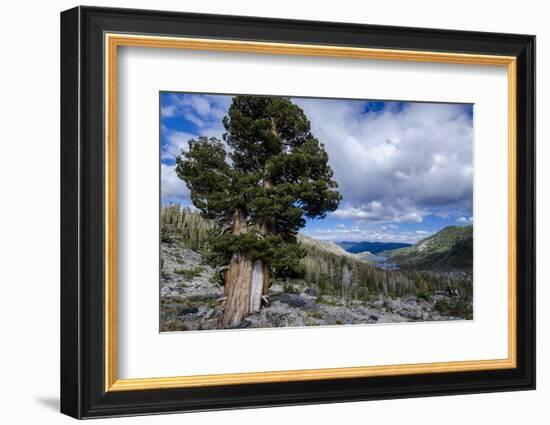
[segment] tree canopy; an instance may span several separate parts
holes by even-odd
[[[220,261],[227,261],[235,253],[247,254],[250,258],[264,260],[278,276],[291,276],[299,272],[299,260],[304,255],[296,242],[296,235],[299,229],[305,226],[306,219],[323,218],[327,213],[336,209],[341,199],[324,146],[311,132],[311,125],[303,111],[288,98],[260,96],[236,96],[223,120],[225,131],[223,139],[200,137],[189,142],[189,150],[180,154],[176,160],[176,174],[185,181],[190,191],[191,200],[205,218],[215,220],[222,232],[211,240],[211,246]],[[244,220],[246,226],[240,231],[234,231],[235,219]]]

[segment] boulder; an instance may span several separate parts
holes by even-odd
[[[319,294],[318,293],[317,289],[313,287],[308,287],[310,288],[306,288],[304,292],[306,294],[315,297]]]
[[[311,300],[306,299],[298,294],[284,293],[274,295],[271,300],[273,302],[278,301],[282,303],[286,304],[291,307],[298,308],[305,308],[309,305],[312,304]]]
[[[178,313],[178,316],[182,316],[192,314],[194,314],[198,312],[198,307],[192,306],[187,306],[181,308]]]

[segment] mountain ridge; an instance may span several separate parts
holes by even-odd
[[[409,247],[402,248],[380,252],[379,255],[388,257],[388,261],[395,262],[402,268],[412,268],[441,269],[439,270],[452,269],[471,270],[473,262],[473,226],[448,226],[442,229],[438,232],[421,240]]]

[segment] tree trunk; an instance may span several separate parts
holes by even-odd
[[[223,327],[236,327],[250,311],[250,296],[252,273],[252,263],[249,258],[238,253],[235,253],[230,262],[229,269],[226,275],[225,290],[225,295],[226,299],[223,311],[222,322]]]
[[[249,257],[239,253],[235,253],[231,259],[228,270],[225,276],[225,285],[224,294],[226,299],[225,301],[221,323],[223,327],[234,327],[238,325],[246,315],[260,311],[261,305],[262,295],[268,295],[270,272],[270,265],[262,260],[256,260],[253,264]],[[236,235],[242,234],[248,231],[245,214],[242,211],[238,210],[233,214],[232,233]],[[266,236],[271,233],[272,223],[261,222],[258,227],[261,232]],[[264,188],[271,188],[273,184],[268,180],[264,180]]]
[[[250,313],[254,313],[260,310],[261,304],[261,299],[263,291],[264,279],[264,266],[262,260],[257,260],[254,264],[252,271],[251,285],[250,302]]]
[[[267,296],[269,291],[270,281],[270,268],[269,264],[261,260],[257,260],[254,264],[252,276],[250,312],[253,313],[259,311],[261,306],[262,296]]]
[[[259,301],[261,305],[261,295],[267,296],[269,291],[270,281],[270,264],[260,261],[262,270],[261,283],[262,287]],[[267,236],[268,234],[272,235],[275,233],[273,223],[268,222],[264,221],[265,222],[260,223],[260,230]],[[268,179],[265,179],[263,183],[263,187],[270,190],[273,186],[272,182]],[[274,123],[272,119],[272,126],[274,132]],[[258,307],[259,310],[259,304]]]
[[[221,319],[221,324],[224,328],[237,326],[250,311],[250,306],[253,264],[249,257],[240,253],[234,253],[230,261],[229,268],[225,276],[225,281],[224,294],[226,299],[224,303],[223,313]],[[242,234],[248,232],[246,221],[246,217],[242,211],[238,210],[234,213],[232,225],[232,233],[236,235]]]

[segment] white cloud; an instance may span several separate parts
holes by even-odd
[[[188,141],[196,137],[195,135],[188,133],[174,130],[163,127],[162,130],[166,143],[162,145],[161,150],[161,160],[174,160],[180,154],[182,150],[187,152],[188,148]]]
[[[187,151],[188,147],[188,141],[200,136],[221,138],[225,130],[222,123],[222,119],[226,114],[232,98],[231,96],[200,95],[193,95],[172,93],[166,96],[161,111],[161,118],[167,118],[180,117],[196,126],[196,134],[176,130],[163,125],[161,130],[166,141],[161,150],[161,160],[174,160],[182,151]]]
[[[198,94],[172,93],[165,96],[163,105],[161,108],[161,118],[170,118],[179,116],[196,125],[199,130],[210,130],[215,129],[219,130],[223,129],[222,121],[232,100],[232,96],[206,95]]]
[[[426,215],[436,213],[441,215],[456,209],[462,215],[471,214],[473,171],[473,145],[472,122],[466,107],[461,105],[443,104],[409,103],[401,110],[395,107],[364,114],[364,102],[308,99],[293,99],[305,112],[312,124],[312,131],[326,147],[334,174],[344,198],[343,206],[334,214],[341,217],[358,218],[374,222],[390,220],[397,221],[421,222]]]
[[[391,229],[362,227],[358,226],[337,226],[336,228],[326,229],[304,230],[303,233],[316,239],[330,241],[364,241],[397,242],[414,243],[432,234],[427,231],[409,231],[395,232]]]
[[[163,203],[173,202],[176,203],[182,203],[189,199],[189,191],[184,181],[178,178],[175,170],[176,166],[172,165],[161,164],[161,196]]]
[[[460,217],[458,217],[456,221],[459,223],[468,224],[473,222],[473,218],[472,216],[468,217],[462,216]]]
[[[169,118],[173,117],[176,111],[176,106],[174,105],[168,105],[170,106],[165,106],[161,107],[161,117],[164,118]]]
[[[422,223],[427,215],[434,214],[440,217],[457,217],[460,223],[472,222],[473,150],[472,120],[466,107],[460,105],[444,104],[408,103],[402,108],[390,103],[381,111],[364,114],[365,102],[296,98],[292,101],[303,108],[312,125],[312,132],[326,147],[343,200],[338,210],[330,215],[337,218],[353,220],[358,224],[376,223],[388,225],[399,223]],[[179,116],[196,125],[196,132],[203,136],[221,138],[224,131],[221,121],[231,102],[231,96],[170,94],[166,99],[160,113],[167,118]],[[162,128],[166,142],[161,153],[163,161],[173,159],[188,146],[188,140],[196,136],[189,133]],[[163,189],[163,193],[174,192],[176,186],[172,180],[163,180],[162,185],[173,185],[172,189]],[[390,232],[397,229],[387,227],[379,232]]]
[[[347,205],[341,207],[331,214],[334,217],[345,219],[354,219],[367,222],[398,222],[421,223],[423,220],[424,210],[416,209],[409,201],[397,200],[393,203],[383,202],[374,200],[367,204],[358,207]]]
[[[197,134],[176,130],[162,125],[161,130],[164,142],[161,148],[161,161],[173,161],[183,151],[188,151],[188,141],[201,136],[221,138],[224,131],[222,120],[231,101],[231,97],[227,96],[192,95],[178,94],[174,93],[166,96],[161,111],[161,118],[181,117],[197,126]],[[169,165],[161,163],[161,196],[163,204],[171,202],[189,204],[189,192],[184,181],[178,178],[175,171],[175,165]]]

